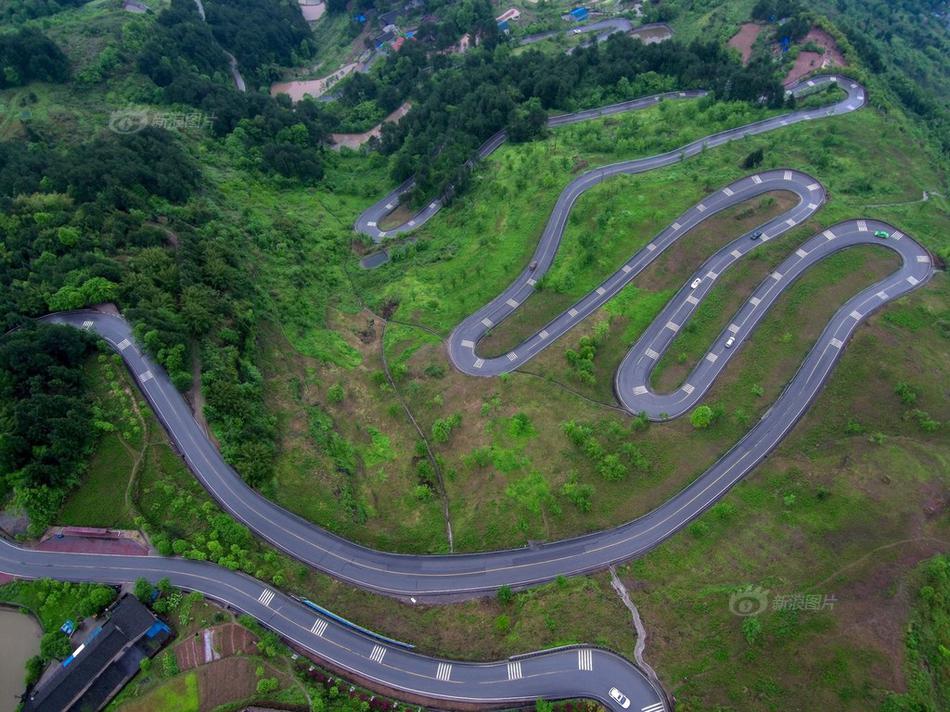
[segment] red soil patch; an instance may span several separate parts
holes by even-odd
[[[242,654],[252,654],[256,652],[256,636],[242,626],[232,623],[228,623],[208,629],[199,630],[195,635],[176,646],[174,650],[180,671],[184,671],[226,658]],[[211,654],[209,658],[205,642],[205,636],[206,630],[210,630],[212,635]]]
[[[255,663],[247,658],[237,657],[223,660],[204,666],[197,671],[200,701],[199,712],[209,712],[222,705],[238,700],[247,698],[255,694],[257,679],[255,673]],[[275,675],[269,669],[266,676],[283,678],[283,675]]]
[[[245,628],[237,624],[232,623],[216,627],[214,631],[214,647],[223,658],[239,654],[251,654],[256,652],[257,637]]]
[[[739,31],[729,40],[728,45],[740,51],[743,64],[746,64],[750,59],[754,42],[763,28],[762,26],[756,23],[746,23],[741,26]]]
[[[51,537],[40,542],[35,548],[42,551],[87,553],[94,554],[117,554],[122,555],[145,556],[150,555],[147,546],[133,539],[124,537],[110,538],[90,537],[70,535],[65,535],[61,538]]]
[[[832,37],[821,28],[812,28],[802,41],[801,44],[812,42],[825,50],[823,54],[810,51],[801,51],[798,56],[793,66],[784,80],[784,85],[789,85],[816,69],[822,69],[832,66],[846,67],[848,65],[841,51]]]

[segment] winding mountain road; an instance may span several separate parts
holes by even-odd
[[[211,444],[163,370],[136,346],[129,324],[120,317],[90,310],[49,315],[44,320],[93,331],[107,341],[121,356],[190,469],[223,508],[265,540],[303,562],[361,588],[413,600],[454,600],[486,595],[504,585],[517,588],[603,568],[645,554],[711,506],[773,450],[814,400],[858,324],[876,309],[926,282],[934,270],[929,253],[916,242],[887,224],[854,219],[838,224],[807,241],[756,289],[681,388],[671,394],[656,394],[648,388],[650,370],[721,273],[761,243],[744,234],[709,258],[696,273],[700,286],[682,288],[633,347],[616,374],[616,392],[624,408],[660,419],[684,413],[698,401],[776,299],[798,276],[829,254],[854,245],[872,243],[894,250],[902,259],[897,271],[855,296],[836,312],[775,404],[734,447],[682,491],[645,516],[609,530],[528,548],[458,555],[402,555],[372,550],[334,535],[282,509],[248,487]],[[663,696],[636,667],[614,654],[585,647],[481,665],[436,660],[385,644],[322,618],[298,602],[260,582],[207,563],[173,559],[35,552],[0,540],[0,571],[19,576],[121,582],[144,575],[154,580],[168,575],[175,585],[198,591],[257,617],[272,629],[340,668],[389,687],[432,698],[490,704],[530,699],[587,696],[620,710],[607,691],[616,685],[646,712],[667,710]],[[836,81],[847,90],[847,98],[831,106],[794,112],[707,137],[673,152],[599,168],[577,177],[560,195],[534,255],[537,267],[524,270],[502,294],[458,325],[446,344],[453,364],[464,373],[481,377],[502,374],[520,366],[608,300],[667,248],[712,214],[771,190],[793,191],[800,199],[796,205],[759,228],[767,242],[811,216],[825,200],[825,191],[816,179],[795,170],[770,170],[748,176],[712,193],[666,228],[597,288],[505,356],[488,358],[477,356],[478,340],[521,305],[554,259],[571,206],[584,191],[612,175],[641,172],[665,166],[710,147],[789,124],[854,111],[865,103],[864,89],[844,77],[810,79],[803,87]],[[383,238],[373,219],[393,211],[392,194],[362,215],[356,229]],[[396,231],[408,231],[428,220],[441,206],[437,200]],[[886,240],[873,235],[877,229],[890,233]],[[728,337],[736,339],[730,350],[724,346]]]
[[[290,642],[328,663],[335,670],[346,672],[381,687],[448,703],[465,703],[498,707],[542,698],[557,699],[583,697],[598,700],[609,709],[622,710],[608,694],[612,686],[620,689],[637,705],[632,709],[659,712],[669,709],[664,696],[647,677],[623,657],[609,651],[588,646],[575,646],[488,663],[469,663],[432,658],[365,635],[316,612],[294,598],[252,578],[209,563],[177,558],[46,552],[20,548],[0,538],[0,571],[25,578],[47,577],[68,580],[120,584],[144,577],[154,582],[167,577],[173,585],[202,594],[252,616]]]

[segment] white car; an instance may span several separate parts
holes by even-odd
[[[572,34],[577,35],[581,33],[581,29],[577,28],[576,28],[572,30]]]
[[[726,348],[730,348],[734,345],[736,340],[734,336],[731,336],[726,340],[725,345]]]
[[[614,700],[624,709],[629,708],[631,703],[629,699],[622,693],[616,688],[611,688],[609,692],[610,697]]]
[[[695,289],[701,284],[702,280],[702,278],[695,278],[691,284],[691,289]]]

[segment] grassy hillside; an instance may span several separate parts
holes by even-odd
[[[359,212],[391,188],[388,159],[375,152],[322,155],[324,178],[313,186],[260,170],[258,151],[244,142],[254,122],[221,139],[202,127],[174,130],[174,141],[195,164],[195,189],[182,205],[147,196],[117,219],[158,229],[141,253],[138,246],[109,253],[120,266],[136,265],[134,285],[173,274],[203,277],[220,299],[211,336],[192,336],[179,369],[212,403],[205,413],[227,456],[235,460],[236,442],[269,447],[237,453],[239,462],[273,461],[257,483],[267,497],[321,525],[367,545],[404,552],[473,551],[569,536],[618,524],[652,509],[700,474],[771,406],[837,304],[895,267],[891,254],[865,247],[843,252],[817,266],[785,295],[703,401],[719,415],[713,427],[698,433],[686,421],[650,425],[616,411],[611,379],[624,352],[708,252],[782,209],[788,196],[774,194],[716,217],[675,247],[595,315],[508,378],[469,379],[453,371],[441,343],[457,322],[499,292],[525,266],[559,191],[577,173],[608,162],[667,150],[698,136],[772,113],[748,105],[707,100],[666,103],[643,112],[557,129],[541,140],[504,147],[475,172],[470,189],[395,252],[392,263],[369,273],[357,265],[365,246],[350,228]],[[916,564],[944,549],[950,533],[943,508],[948,482],[950,284],[942,271],[929,285],[872,316],[848,346],[824,393],[773,456],[706,515],[651,554],[620,569],[649,630],[646,655],[684,710],[884,709],[938,708],[922,681],[939,643],[929,635],[904,636],[907,624],[934,631],[943,609],[910,594]],[[676,388],[749,289],[810,235],[843,218],[868,217],[889,221],[944,258],[950,253],[947,163],[934,136],[935,120],[908,112],[887,83],[898,74],[875,74],[857,52],[851,70],[869,85],[870,107],[850,115],[798,125],[714,149],[671,168],[607,181],[579,200],[551,275],[518,316],[495,328],[487,346],[500,353],[584,293],[702,196],[749,172],[739,167],[746,155],[762,148],[764,169],[786,166],[806,171],[828,187],[829,201],[813,218],[731,269],[653,375],[658,389]],[[444,607],[407,607],[341,585],[273,552],[226,518],[186,470],[118,364],[105,356],[87,367],[100,437],[85,480],[59,514],[58,523],[141,527],[162,551],[218,560],[315,600],[352,620],[440,655],[480,660],[568,642],[591,641],[631,654],[634,640],[627,613],[603,574],[559,581],[515,596],[511,603],[489,600]],[[68,54],[74,79],[66,84],[33,84],[0,92],[0,138],[70,147],[107,134],[111,112],[132,105],[187,112],[187,107],[168,107],[132,61],[154,18],[134,18],[103,0],[34,21]],[[679,36],[727,40],[754,3],[669,2]],[[729,612],[729,593],[750,584],[778,596],[819,595],[836,598],[826,610],[769,610],[751,624]],[[149,301],[170,325],[181,311],[200,321],[202,300],[178,302],[173,288]],[[583,429],[621,467],[611,469],[572,443],[565,429]],[[582,341],[594,349],[588,371],[566,358]],[[318,47],[313,62],[333,60],[335,50]],[[37,304],[60,284],[38,284]],[[259,418],[246,430],[235,412]],[[455,533],[450,548],[443,508]],[[423,439],[436,455],[433,469]]]

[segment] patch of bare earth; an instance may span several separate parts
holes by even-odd
[[[847,67],[848,65],[840,49],[833,38],[823,29],[815,27],[811,29],[801,42],[805,44],[811,42],[825,49],[822,54],[811,51],[801,51],[791,69],[784,79],[784,84],[789,85],[816,69],[825,69],[832,66]]]
[[[338,149],[343,146],[353,149],[358,148],[372,138],[378,138],[381,136],[382,128],[385,123],[390,123],[397,122],[411,109],[411,104],[408,101],[391,113],[378,124],[370,130],[360,133],[335,133],[330,135],[334,145],[333,148]]]
[[[737,33],[729,40],[728,45],[736,49],[741,53],[743,64],[748,63],[752,53],[752,49],[756,39],[764,27],[756,23],[749,22],[742,25]]]
[[[203,666],[197,670],[200,703],[199,712],[210,712],[222,705],[238,700],[246,699],[256,694],[257,677],[255,673],[256,661],[245,657],[231,657]],[[285,686],[288,681],[287,675],[268,667],[265,671],[266,677],[276,677]]]

